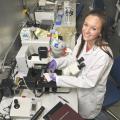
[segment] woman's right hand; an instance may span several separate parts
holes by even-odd
[[[55,60],[53,59],[52,61],[48,63],[48,67],[49,71],[53,73],[56,69],[57,68],[57,64]]]

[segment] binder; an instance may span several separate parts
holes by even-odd
[[[45,115],[47,116],[45,120],[86,120],[84,119],[73,109],[67,104],[62,104],[62,105],[61,107],[61,102],[59,103],[49,111],[48,114]],[[53,111],[55,107],[55,111],[52,113],[50,113],[52,109]],[[58,109],[56,109],[57,107],[56,106],[58,106]],[[43,118],[45,118],[44,116]]]

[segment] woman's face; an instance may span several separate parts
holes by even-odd
[[[100,35],[101,34],[102,22],[100,18],[96,16],[90,15],[86,17],[82,28],[83,39],[88,42],[91,42],[96,40],[96,37],[97,39]]]

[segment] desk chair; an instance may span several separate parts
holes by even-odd
[[[105,97],[103,104],[103,110],[104,110],[113,117],[117,120],[119,120],[112,112],[107,109],[108,108],[113,105],[119,101],[120,101],[120,56],[119,56],[114,59],[114,63],[111,70],[110,75],[110,77],[107,82],[107,85]]]

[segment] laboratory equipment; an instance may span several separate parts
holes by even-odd
[[[63,56],[66,54],[66,45],[64,41],[59,39],[60,38],[51,40],[51,45],[50,43],[51,51],[52,55],[56,58]]]
[[[70,25],[70,24],[72,21],[71,20],[74,13],[74,11],[72,7],[71,8],[71,4],[70,1],[64,1],[64,20],[66,24]]]
[[[30,120],[33,115],[31,114],[32,112],[32,104],[35,99],[26,97],[17,97],[17,96],[13,98],[11,107],[10,112],[10,116],[12,120],[18,120],[16,119],[26,120]],[[36,103],[36,107],[38,107],[37,101]]]

